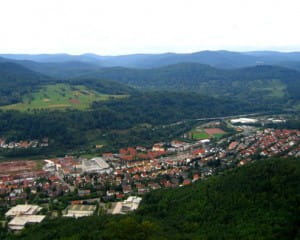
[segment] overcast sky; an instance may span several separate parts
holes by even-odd
[[[300,0],[295,0],[0,0],[0,53],[62,53],[78,54],[90,52],[103,55],[113,55],[135,53],[182,52],[191,52],[203,50],[216,50],[221,49],[246,51],[263,49],[289,51],[300,51],[300,33],[299,29],[300,17]]]

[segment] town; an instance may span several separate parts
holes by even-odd
[[[258,120],[244,118],[219,121],[207,122],[198,126],[178,139],[167,142],[156,143],[150,148],[139,146],[123,148],[116,153],[104,153],[100,156],[95,156],[91,158],[70,156],[32,161],[9,161],[0,163],[0,196],[1,218],[11,231],[20,231],[26,224],[41,222],[46,217],[54,218],[58,216],[71,217],[79,217],[97,214],[124,214],[137,209],[144,195],[148,192],[164,188],[173,188],[189,185],[196,181],[201,181],[224,170],[244,165],[256,159],[278,156],[285,157],[300,157],[300,130],[266,128],[253,125]],[[284,120],[271,120],[276,123]]]

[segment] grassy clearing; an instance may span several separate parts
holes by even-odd
[[[78,85],[76,86],[64,84],[56,84],[52,85],[48,85],[43,87],[38,91],[28,95],[24,96],[22,103],[13,104],[1,107],[2,109],[9,110],[15,110],[24,111],[38,109],[63,109],[70,108],[84,110],[90,108],[91,103],[95,101],[107,101],[109,100],[127,97],[126,95],[114,95],[102,94],[95,91],[89,89],[84,86]]]
[[[282,98],[286,96],[286,87],[280,80],[276,79],[271,79],[273,80],[265,81],[261,81],[259,80],[255,81],[256,86],[253,89],[252,87],[252,91],[267,91],[268,93],[266,97],[271,98]]]

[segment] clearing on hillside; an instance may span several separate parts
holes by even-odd
[[[37,109],[64,109],[68,108],[79,109],[84,110],[89,108],[92,102],[97,101],[104,101],[121,98],[127,97],[127,95],[116,95],[102,94],[87,88],[87,87],[80,85],[56,84],[52,85],[47,85],[38,90],[38,91],[23,97],[23,101],[20,103],[4,106],[0,108],[10,110],[18,110],[23,111]]]

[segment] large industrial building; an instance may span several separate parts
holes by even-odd
[[[236,119],[233,119],[229,121],[234,124],[238,123],[243,124],[253,124],[258,122],[258,121],[257,119],[247,118],[240,118]]]
[[[62,215],[65,217],[72,217],[76,218],[80,217],[89,216],[93,215],[96,209],[96,206],[94,205],[70,205],[66,210],[66,214]]]
[[[140,203],[142,199],[141,197],[131,196],[129,198],[122,202],[118,202],[112,212],[112,214],[126,214],[135,210],[138,208]]]
[[[111,171],[111,170],[110,166],[106,163],[104,159],[100,157],[99,157],[88,160],[86,159],[85,158],[82,162],[82,171],[86,173],[110,173]]]
[[[16,206],[11,208],[8,212],[6,212],[5,216],[8,217],[13,217],[19,215],[33,215],[38,213],[42,208],[36,205],[22,204]]]
[[[14,207],[9,210],[5,215],[8,218],[12,218],[12,219],[8,224],[9,229],[13,231],[18,231],[22,230],[25,226],[27,224],[40,223],[46,217],[42,215],[36,215],[42,208],[36,205],[22,204]]]
[[[45,217],[46,216],[40,215],[21,215],[19,216],[15,216],[8,224],[9,229],[13,231],[18,231],[22,230],[25,226],[27,224],[31,224],[38,223],[42,222]]]

